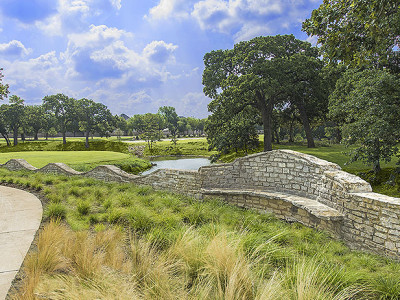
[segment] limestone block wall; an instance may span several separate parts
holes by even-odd
[[[98,166],[92,170],[85,173],[82,173],[83,176],[97,179],[107,181],[128,182],[130,182],[139,177],[140,176],[133,175],[126,172],[113,165],[101,165],[103,166]]]
[[[336,164],[325,161],[312,156],[289,150],[275,150],[275,151],[260,153],[237,159],[233,163],[202,167],[199,171],[204,179],[203,188],[236,188],[262,190],[271,190],[279,192],[285,192],[315,199],[322,199],[332,201],[331,188],[326,188],[327,181],[331,185],[336,184],[338,188],[349,188],[355,191],[371,191],[370,185],[358,177],[341,171],[341,168]],[[328,179],[326,174],[336,174],[332,176]]]
[[[269,152],[257,154],[238,159],[230,164],[202,167],[199,171],[203,180],[203,189],[249,190],[282,192],[290,195],[296,195],[313,199],[340,212],[343,216],[338,234],[350,247],[379,253],[400,258],[400,199],[373,193],[370,184],[358,177],[343,171],[338,165],[304,154],[288,150],[278,150]],[[285,211],[284,204],[275,207],[272,201],[265,202],[261,209],[272,211],[278,216],[284,214],[290,216],[307,225],[324,229],[332,233],[332,224],[322,224],[311,221],[313,217],[294,216],[292,212]],[[260,209],[259,204],[249,201],[247,206]],[[225,194],[225,200],[234,203],[236,199]],[[337,232],[338,226],[334,226],[333,230]]]
[[[241,206],[275,213],[279,217],[291,221],[295,220],[310,226],[326,230],[341,238],[352,248],[367,250],[400,258],[400,199],[373,193],[370,185],[360,178],[342,171],[338,165],[304,154],[288,150],[277,150],[269,152],[256,154],[238,159],[232,163],[203,167],[196,171],[162,169],[145,176],[137,176],[129,174],[114,166],[100,166],[86,173],[80,173],[62,164],[50,164],[38,170],[22,159],[13,159],[1,166],[13,170],[26,170],[30,171],[63,174],[74,176],[79,175],[108,181],[129,182],[151,186],[157,189],[164,189],[201,198],[205,196],[218,196],[231,203]]]
[[[201,189],[201,182],[200,175],[198,171],[187,170],[167,169],[159,169],[154,172],[147,175],[136,178],[132,181],[137,184],[149,185],[156,189],[163,190],[169,190],[174,192],[181,193],[199,198],[201,197],[200,191]]]

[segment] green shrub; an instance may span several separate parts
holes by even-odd
[[[60,203],[53,203],[55,202],[48,204],[46,215],[48,218],[57,219],[65,219],[66,215],[67,215],[67,210],[65,206]]]
[[[91,204],[85,201],[80,201],[77,206],[77,210],[80,215],[87,215],[89,213],[91,205],[89,205]]]

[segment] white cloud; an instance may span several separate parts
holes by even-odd
[[[113,7],[114,7],[118,10],[121,9],[121,0],[110,0],[111,3]]]
[[[121,0],[59,0],[56,14],[52,15],[45,19],[35,22],[35,25],[44,32],[50,35],[63,35],[67,32],[71,32],[78,28],[79,29],[86,25],[86,21],[89,17],[109,13],[113,11],[121,9]]]
[[[174,61],[174,59],[173,52],[179,47],[171,43],[167,43],[163,41],[153,41],[144,48],[143,53],[144,57],[148,58],[151,61],[157,63],[165,63],[169,61]]]
[[[272,30],[266,25],[262,24],[260,25],[256,24],[252,24],[248,23],[250,24],[244,24],[238,32],[234,34],[234,40],[237,41],[242,41],[249,40],[257,36],[265,36],[271,34]]]
[[[180,19],[184,19],[189,17],[190,1],[186,0],[160,0],[159,4],[151,8],[148,15],[145,16],[146,19],[151,20]]]
[[[195,4],[191,15],[198,23],[203,30],[211,30],[228,34],[234,34],[235,41],[239,41],[252,38],[258,35],[264,35],[271,32],[270,28],[272,24],[268,24],[268,21],[272,19],[277,15],[281,15],[284,10],[288,9],[282,1],[274,0],[232,0],[228,1],[220,0],[203,0]],[[273,23],[274,27],[281,25],[281,23]]]
[[[35,58],[24,61],[12,61],[0,60],[0,64],[4,66],[5,74],[7,78],[7,82],[10,86],[11,93],[20,96],[24,99],[30,101],[35,100],[36,102],[41,99],[47,94],[51,94],[63,91],[69,91],[66,87],[66,82],[63,75],[63,69],[57,56],[54,50]]]
[[[209,30],[234,36],[235,42],[247,40],[260,35],[275,34],[289,31],[293,25],[299,26],[309,13],[309,9],[307,3],[313,3],[317,0],[288,0],[284,1],[278,0],[203,0],[199,1],[191,0],[160,0],[157,6],[150,9],[149,14],[145,17],[151,20],[164,20],[190,17],[199,25],[202,30]]]
[[[120,30],[114,27],[107,27],[106,25],[102,25],[96,26],[92,24],[90,27],[89,31],[81,33],[75,34],[69,34],[68,36],[69,44],[75,48],[79,48],[92,47],[92,48],[102,46],[107,44],[113,41],[116,41],[120,39],[125,36],[132,36],[132,34],[123,30]]]
[[[0,44],[0,53],[1,55],[10,56],[21,57],[19,56],[28,55],[33,50],[29,48],[27,49],[20,41],[16,40],[13,40],[8,43],[6,43]]]
[[[227,33],[231,30],[231,28],[234,24],[236,19],[234,10],[230,3],[222,0],[204,0],[206,1],[201,1],[195,4],[193,11],[191,14],[196,20],[199,24],[202,29],[210,29],[216,31]]]
[[[210,103],[211,99],[207,97],[201,92],[190,92],[185,94],[181,100],[178,108],[177,106],[177,112],[179,115],[188,116],[199,117],[203,118],[209,114],[206,106]],[[171,105],[174,106],[174,104]]]

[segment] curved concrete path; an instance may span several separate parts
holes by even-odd
[[[0,186],[0,300],[5,299],[12,282],[21,266],[34,238],[36,232],[40,225],[42,217],[42,206],[40,200],[32,194],[21,190],[3,186]]]

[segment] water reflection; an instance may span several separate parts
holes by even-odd
[[[176,169],[193,170],[197,170],[201,167],[210,165],[212,163],[206,158],[192,158],[172,157],[164,157],[160,158],[152,159],[151,162],[158,164],[147,170],[141,174],[143,175],[150,174],[156,170],[161,169]]]

